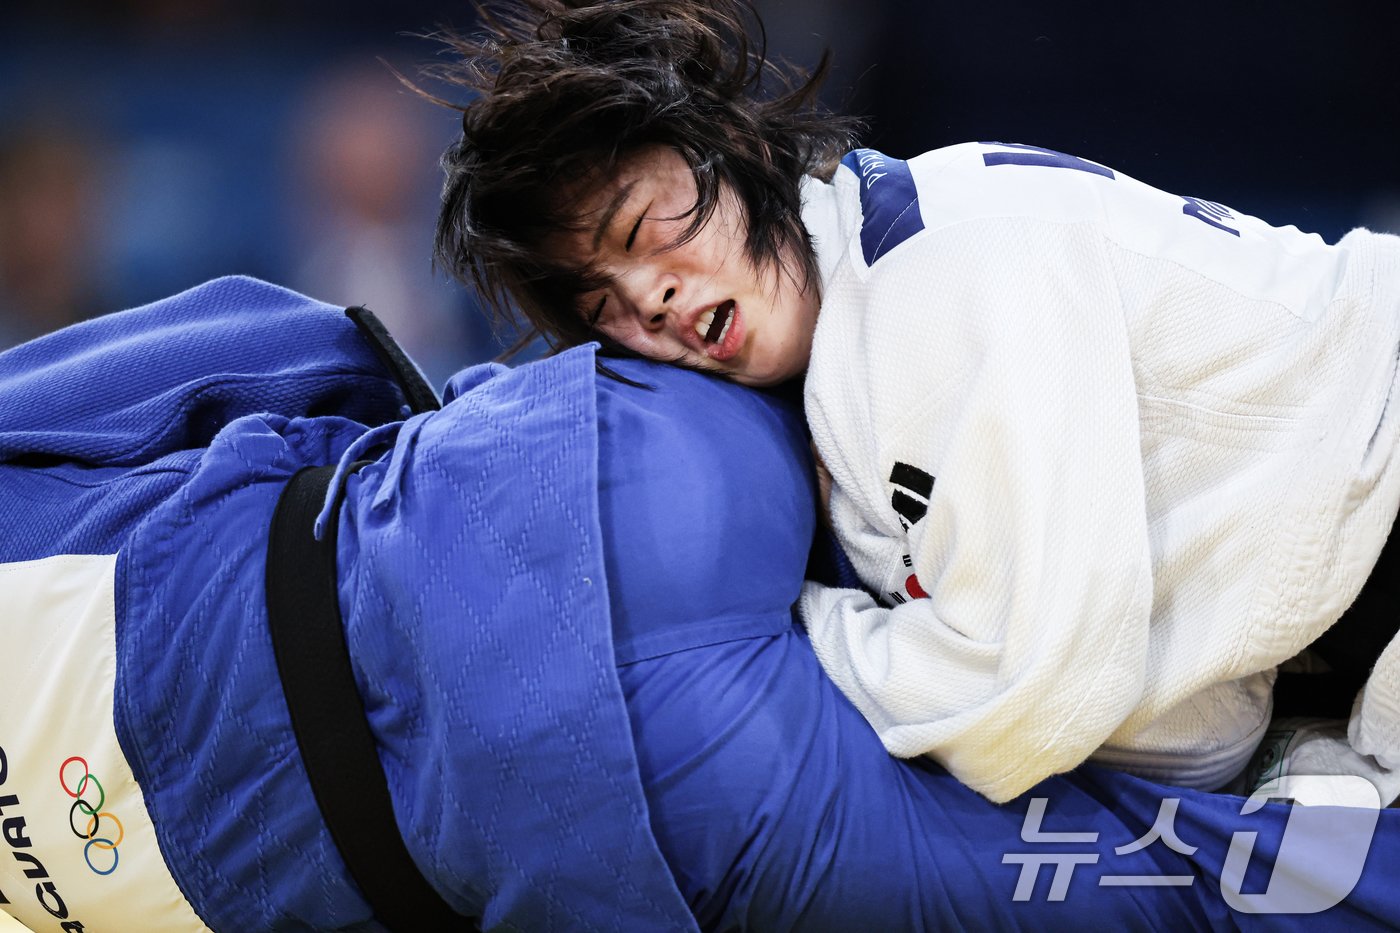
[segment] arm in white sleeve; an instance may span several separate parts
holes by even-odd
[[[807,582],[799,605],[815,650],[829,676],[870,722],[888,751],[900,757],[928,754],[964,783],[996,802],[1009,801],[1048,776],[1077,767],[1113,730],[1135,701],[1142,667],[1130,631],[1097,645],[1097,626],[1084,626],[1066,650],[1057,644],[1023,677],[1004,677],[1001,643],[977,643],[939,621],[929,600],[918,600],[891,608],[878,605],[863,591],[830,588]],[[1098,654],[1095,665],[1065,661],[1066,679],[1043,675],[1075,649]]]
[[[878,364],[850,369],[873,374],[869,391],[825,393],[808,389],[808,414],[815,440],[835,480],[830,510],[839,535],[868,586],[877,591],[897,590],[911,568],[926,595],[887,609],[862,592],[806,585],[799,605],[816,653],[833,680],[870,721],[889,750],[898,756],[931,755],[965,783],[997,802],[1013,798],[1050,774],[1073,768],[1095,750],[1129,714],[1142,695],[1152,589],[1136,392],[1122,314],[1104,264],[1094,263],[1092,238],[1059,228],[1043,230],[1018,259],[975,277],[952,272],[996,255],[995,244],[977,243],[977,231],[963,226],[932,252],[949,271],[895,280],[939,283],[937,296],[905,289],[908,308],[884,350],[867,319],[849,340],[878,356]],[[935,479],[925,513],[906,532],[891,504],[891,465],[911,464]],[[841,399],[882,395],[911,400],[895,417],[863,400],[856,414],[840,409]],[[938,322],[926,340],[911,332],[910,317]]]

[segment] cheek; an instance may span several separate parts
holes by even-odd
[[[629,334],[627,329],[617,324],[605,322],[600,322],[595,325],[595,330],[615,342],[630,348],[630,344],[628,339]]]
[[[601,322],[594,328],[616,343],[633,352],[653,357],[656,353],[654,337],[636,326],[618,322],[608,323]]]
[[[697,234],[669,251],[676,262],[693,274],[713,275],[723,270],[749,270],[744,228],[721,209],[715,212]],[[669,222],[665,234],[668,238],[665,242],[675,243],[689,228],[689,218]]]

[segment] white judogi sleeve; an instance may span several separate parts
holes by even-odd
[[[835,480],[830,510],[860,576],[905,603],[886,609],[863,592],[807,586],[800,605],[816,654],[896,756],[931,755],[967,784],[998,802],[1014,797],[1046,776],[1078,765],[1120,725],[1141,695],[1152,592],[1135,392],[1123,317],[1107,264],[1094,237],[1067,224],[1026,225],[1015,242],[998,241],[997,230],[962,224],[954,233],[930,231],[879,260],[878,281],[836,278],[826,296],[807,391],[808,417],[816,444]]]

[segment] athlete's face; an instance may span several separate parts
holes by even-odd
[[[818,308],[815,285],[803,289],[800,268],[789,260],[755,269],[745,253],[746,219],[742,204],[729,185],[723,185],[718,206],[695,237],[674,245],[689,223],[698,191],[690,167],[674,149],[657,145],[641,150],[623,162],[616,176],[581,198],[581,229],[557,235],[545,247],[558,258],[600,272],[607,284],[580,297],[579,313],[599,331],[640,355],[724,375],[747,385],[775,385],[806,370]]]

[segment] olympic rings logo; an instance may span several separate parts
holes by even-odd
[[[109,875],[115,871],[119,860],[118,847],[124,839],[124,829],[120,820],[109,811],[103,810],[105,802],[105,791],[96,776],[89,771],[87,761],[79,756],[72,756],[64,761],[59,768],[59,782],[64,792],[76,800],[70,809],[70,830],[81,840],[85,840],[84,857],[89,868],[98,875]],[[79,763],[83,774],[75,788],[71,787],[66,779],[70,764]],[[105,820],[115,826],[116,840],[98,834]],[[106,865],[106,856],[98,856],[103,868],[93,862],[93,849],[110,853],[110,865]],[[95,786],[98,797],[96,804],[91,803],[85,796]],[[77,818],[80,813],[85,817],[80,831]]]

